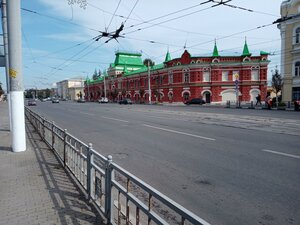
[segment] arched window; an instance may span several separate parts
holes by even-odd
[[[190,73],[189,69],[183,69],[183,82],[185,83],[189,83],[190,81]]]
[[[169,71],[168,76],[168,83],[171,84],[173,83],[173,72],[171,71]]]
[[[297,76],[300,76],[300,61],[297,61],[295,64],[295,74],[293,75]]]
[[[296,44],[300,43],[300,27],[298,27],[295,32],[295,42]]]

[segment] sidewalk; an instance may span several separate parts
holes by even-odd
[[[10,137],[8,117],[8,107],[7,103],[0,102],[0,200],[0,225],[15,224],[50,224],[54,225],[63,224],[74,224],[78,225],[85,224],[103,224],[101,218],[90,204],[86,201],[84,196],[77,187],[75,183],[60,164],[51,150],[45,144],[34,130],[30,123],[26,120],[26,133],[27,151],[19,153],[13,153],[10,148]]]

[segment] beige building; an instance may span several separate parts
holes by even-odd
[[[74,100],[78,100],[81,91],[83,99],[84,97],[84,79],[82,78],[74,78],[70,79],[67,79],[56,83],[57,87],[57,96],[63,99]]]
[[[289,101],[300,100],[300,0],[287,0],[282,2],[281,7],[281,21],[278,26],[280,30],[281,34],[281,73],[283,76],[283,86],[282,95],[283,101]]]

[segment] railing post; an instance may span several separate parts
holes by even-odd
[[[46,118],[42,117],[42,138],[45,142],[45,119]]]
[[[255,102],[251,101],[250,109],[254,109],[254,103]]]
[[[51,131],[52,135],[52,142],[51,145],[53,151],[54,149],[54,144],[55,140],[54,133],[54,121],[52,121]]]
[[[67,158],[66,147],[66,141],[67,133],[67,129],[64,129],[64,145],[63,152],[64,156],[63,160],[64,164],[64,167],[66,167]]]
[[[91,187],[92,187],[93,176],[92,169],[92,164],[94,156],[92,152],[92,143],[89,143],[87,158],[87,187],[88,199],[92,198],[91,197],[92,191]]]
[[[287,106],[288,104],[288,108],[291,108],[291,102],[289,100]]]
[[[112,161],[112,157],[113,156],[109,155],[107,157],[107,163],[105,171],[105,213],[107,221],[107,224],[113,224],[111,223],[112,213],[112,198],[111,194],[112,180],[112,166],[111,168]]]

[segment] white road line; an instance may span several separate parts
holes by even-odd
[[[284,153],[270,150],[266,149],[262,149],[262,151],[271,153],[285,156],[294,158],[299,159],[300,159],[300,156],[291,154]]]
[[[95,115],[91,113],[79,112],[82,114],[93,116]]]
[[[102,116],[102,118],[112,120],[118,121],[122,122],[129,123],[129,121],[119,119],[108,117]]]
[[[169,129],[158,127],[145,124],[142,125],[150,128],[151,128],[165,131],[173,133],[182,134],[188,136],[199,138],[212,141],[215,141],[216,139],[206,137],[192,134],[179,131]]]

